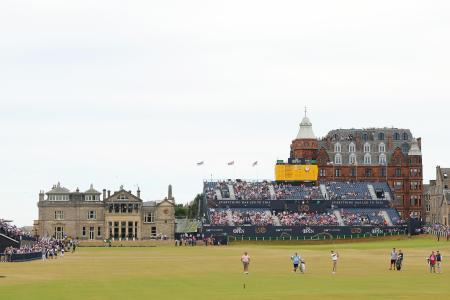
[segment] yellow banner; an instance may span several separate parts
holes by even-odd
[[[318,175],[318,165],[302,165],[280,164],[275,166],[275,180],[278,181],[317,181]]]

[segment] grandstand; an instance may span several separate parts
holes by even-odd
[[[323,232],[330,232],[338,235],[350,232],[373,233],[398,231],[405,230],[405,225],[396,209],[392,208],[392,192],[387,182],[317,182],[316,185],[304,182],[290,183],[266,180],[258,182],[239,180],[208,181],[204,182],[204,214],[205,218],[203,228],[205,233],[213,235],[227,234],[231,235],[235,234],[253,236],[268,234],[308,235]]]

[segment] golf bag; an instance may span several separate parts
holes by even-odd
[[[303,260],[301,260],[300,265],[300,269],[301,273],[305,273],[306,272],[306,268],[305,261]]]
[[[401,259],[397,259],[396,262],[396,264],[395,265],[397,270],[400,271],[402,266],[402,261]]]

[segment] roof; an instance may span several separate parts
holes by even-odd
[[[143,202],[143,207],[151,207],[156,206],[157,202],[156,204],[156,201],[147,201]]]
[[[85,191],[85,194],[97,194],[97,195],[101,194],[101,193],[93,188],[93,184],[91,184],[89,189]]]
[[[416,139],[413,139],[413,142],[412,142],[410,150],[408,151],[408,155],[410,156],[414,155],[418,155],[418,156],[422,155],[421,151],[419,147]]]
[[[312,124],[308,117],[306,115],[301,122],[300,125],[299,131],[297,135],[297,139],[316,139],[316,137],[312,129]]]
[[[70,190],[66,188],[61,186],[59,182],[58,181],[57,185],[54,185],[51,190],[46,193],[47,194],[65,194],[70,193]]]

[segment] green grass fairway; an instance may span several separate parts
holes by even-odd
[[[0,300],[31,299],[130,299],[269,299],[450,299],[450,264],[447,259],[450,255],[450,242],[438,242],[430,238],[415,238],[411,240],[395,240],[340,244],[335,246],[340,255],[337,275],[332,275],[329,251],[334,245],[277,245],[237,244],[225,247],[178,247],[166,246],[151,248],[79,248],[75,254],[68,254],[62,259],[21,263],[0,263]],[[444,260],[443,274],[429,274],[425,258],[432,250],[442,250]],[[390,249],[395,246],[405,251],[405,261],[402,272],[388,270]],[[291,272],[290,257],[296,249],[307,261],[307,275],[298,275]],[[252,258],[249,276],[243,275],[239,259],[244,250],[248,251]]]

